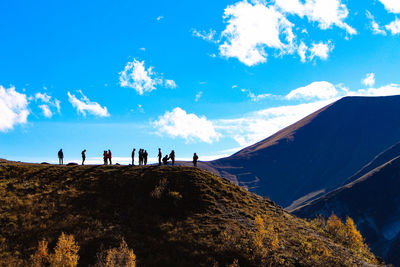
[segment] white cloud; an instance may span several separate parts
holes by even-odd
[[[39,106],[39,107],[42,111],[44,116],[48,118],[50,118],[54,115],[53,114],[48,105],[44,104],[40,105]]]
[[[294,123],[312,113],[329,104],[335,100],[327,100],[325,101],[320,101],[304,104],[283,106],[279,107],[269,108],[245,115],[244,117],[236,119],[220,120],[214,122],[217,130],[221,131],[224,135],[231,136],[240,146],[244,147],[255,143],[265,138]]]
[[[370,87],[374,86],[375,82],[375,73],[368,73],[364,79],[362,80],[362,84],[366,85],[364,86],[368,86]]]
[[[389,24],[385,26],[386,29],[391,32],[392,35],[399,34],[400,32],[400,19],[396,18],[394,21]]]
[[[332,51],[334,47],[330,42],[326,43],[321,42],[319,43],[313,43],[311,48],[310,49],[310,60],[312,60],[316,57],[318,57],[323,60],[326,60],[329,56],[329,52],[331,52]]]
[[[375,88],[361,89],[355,92],[349,92],[348,95],[351,96],[383,96],[400,95],[400,85],[396,84],[391,84],[377,88]]]
[[[219,41],[215,40],[216,31],[212,29],[211,28],[208,32],[203,30],[201,31],[195,30],[197,29],[192,29],[192,35],[194,36],[210,42],[214,42],[216,43]]]
[[[310,21],[318,23],[320,29],[325,30],[330,28],[334,25],[345,30],[348,34],[352,35],[357,33],[357,31],[346,23],[344,21],[348,16],[348,10],[345,4],[342,3],[341,0],[306,0],[304,4],[297,0],[276,0],[276,6],[277,6],[286,13],[295,14],[301,17],[306,16]]]
[[[400,1],[396,0],[379,0],[384,6],[386,10],[392,13],[400,13]]]
[[[44,116],[48,118],[50,118],[53,116],[53,112],[51,110],[50,106],[57,109],[57,112],[60,113],[61,109],[60,104],[61,102],[56,98],[54,98],[46,93],[41,93],[39,92],[35,94],[35,101],[40,101],[46,104],[39,105],[39,107],[42,111]]]
[[[162,21],[160,20],[164,19],[164,16],[161,15],[156,18],[157,21]]]
[[[7,89],[0,85],[0,131],[4,132],[13,128],[17,124],[22,124],[27,123],[27,118],[29,114],[27,95],[19,93],[15,90],[15,87],[11,87]]]
[[[301,42],[298,49],[298,53],[300,57],[302,63],[306,62],[306,55],[308,48],[304,43],[302,40]]]
[[[302,34],[308,37],[308,32],[302,27],[294,27],[295,25],[287,19],[291,15],[295,15],[301,18],[306,18],[311,22],[316,22],[321,30],[329,29],[335,26],[345,30],[350,35],[358,34],[356,30],[345,22],[349,13],[345,4],[340,0],[307,0],[304,2],[297,0],[278,0],[272,1],[254,0],[250,2],[243,0],[232,5],[229,5],[224,11],[224,18],[227,24],[226,28],[221,35],[221,41],[219,47],[220,54],[227,58],[236,58],[247,66],[251,66],[266,62],[268,57],[267,48],[272,49],[275,56],[298,53],[301,62],[306,62],[307,58],[306,54],[310,53],[309,59],[311,60],[316,57],[323,59],[327,59],[329,52],[333,50],[334,46],[330,42],[326,43],[313,44],[309,49],[304,41],[298,41],[298,34]]]
[[[36,100],[40,100],[46,103],[49,103],[51,98],[51,96],[50,96],[45,93],[43,93],[43,94],[39,92],[35,94],[35,98]]]
[[[67,93],[69,98],[69,102],[73,105],[72,106],[76,108],[78,112],[85,116],[86,116],[86,112],[87,112],[93,115],[101,117],[109,117],[110,115],[108,112],[107,107],[101,107],[101,105],[100,104],[96,102],[92,102],[83,94],[81,90],[77,91],[81,94],[81,98],[79,99],[74,95],[69,92]]]
[[[171,88],[173,89],[177,87],[177,86],[175,82],[176,81],[170,80],[165,80],[164,85],[166,88]]]
[[[228,24],[226,28],[222,33],[222,37],[226,39],[219,47],[221,55],[229,58],[234,57],[246,65],[251,66],[266,62],[267,58],[266,47],[277,49],[283,54],[292,52],[294,48],[293,41],[295,37],[292,30],[293,24],[288,21],[281,13],[277,11],[275,7],[257,3],[253,5],[244,0],[233,5],[228,6],[224,12],[224,19],[226,19]],[[281,35],[285,39],[281,41]]]
[[[207,143],[211,143],[215,140],[219,139],[220,134],[216,132],[213,123],[204,116],[198,116],[194,114],[189,114],[184,110],[178,107],[172,110],[171,112],[167,111],[163,116],[160,116],[158,120],[153,122],[153,126],[157,129],[160,134],[166,134],[174,138],[179,137],[184,138],[187,142],[194,141],[201,141]]]
[[[261,94],[257,95],[250,91],[251,90],[245,89],[241,89],[242,92],[247,92],[247,96],[254,102],[257,102],[266,98],[272,97],[272,95],[270,94]]]
[[[366,14],[367,18],[371,21],[371,25],[370,26],[373,33],[374,34],[386,35],[386,31],[376,22],[374,17],[367,9]]]
[[[289,100],[294,100],[298,99],[305,100],[325,100],[330,99],[336,97],[340,94],[339,92],[334,85],[328,82],[324,81],[320,81],[318,82],[314,82],[306,86],[293,90],[288,94],[287,94],[285,98]]]
[[[156,88],[157,85],[161,85],[168,88],[176,88],[177,86],[174,80],[165,80],[159,75],[153,72],[153,67],[149,67],[146,69],[144,61],[139,61],[135,59],[131,62],[128,62],[123,71],[119,72],[120,76],[119,79],[121,87],[126,87],[135,89],[139,95],[143,95],[146,92],[150,92],[157,89]]]
[[[200,91],[196,94],[195,98],[195,102],[198,102],[201,97],[203,93],[204,92]]]

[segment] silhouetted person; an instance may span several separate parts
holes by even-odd
[[[63,160],[64,156],[62,149],[61,148],[58,152],[59,164],[62,165],[63,164]]]
[[[83,166],[86,158],[86,149],[85,149],[81,152],[82,156],[82,164]]]
[[[148,165],[147,164],[148,155],[147,150],[144,150],[143,154],[144,164],[144,165]]]
[[[175,154],[174,150],[172,150],[169,156],[169,158],[170,158],[172,162],[172,166],[174,166],[175,160]]]
[[[139,151],[139,165],[142,165],[143,161],[143,151],[141,148]]]
[[[112,165],[112,154],[110,150],[109,149],[107,155],[109,162],[109,164]]]
[[[158,151],[158,156],[159,166],[161,166],[162,162],[162,153],[160,148],[158,149],[159,153]]]
[[[105,149],[103,153],[104,165],[107,165],[108,159],[108,154],[106,150]]]
[[[194,153],[193,158],[193,163],[194,167],[198,167],[197,166],[198,157],[196,153]]]
[[[168,163],[168,158],[169,160],[168,155],[165,155],[163,159],[162,160],[164,165],[167,165]]]
[[[135,149],[136,148],[133,148],[131,156],[132,160],[132,165],[134,165]]]

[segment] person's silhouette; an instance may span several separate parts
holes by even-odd
[[[104,165],[107,165],[108,161],[108,154],[106,150],[105,149],[103,153]]]
[[[110,150],[109,149],[107,155],[109,162],[109,164],[112,165],[112,154]]]
[[[174,150],[172,150],[169,156],[169,158],[170,158],[172,162],[172,166],[174,166],[175,160],[175,154]]]
[[[196,153],[194,153],[193,158],[193,163],[194,167],[198,167],[197,166],[198,157]]]
[[[135,149],[136,148],[133,148],[131,156],[132,160],[132,165],[134,165]]]
[[[158,150],[158,156],[159,166],[161,166],[162,157],[162,153],[160,147]]]
[[[64,156],[62,149],[61,148],[58,152],[59,164],[62,165],[63,164],[63,160]]]
[[[139,151],[139,165],[142,165],[143,161],[143,151],[141,148]]]
[[[168,155],[165,155],[163,159],[162,160],[164,165],[167,165],[168,163],[168,159],[169,159]]]
[[[82,156],[82,164],[83,166],[86,158],[86,149],[85,149],[81,152]]]
[[[144,163],[144,165],[147,165],[148,154],[146,149],[143,153]]]

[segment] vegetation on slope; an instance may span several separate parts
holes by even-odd
[[[72,235],[79,246],[79,266],[95,265],[97,259],[102,257],[125,240],[128,248],[133,249],[137,266],[224,266],[234,263],[243,266],[279,265],[294,266],[347,266],[360,265],[365,262],[376,264],[376,258],[370,253],[362,253],[330,238],[326,230],[318,229],[309,223],[289,214],[269,200],[253,194],[213,174],[191,167],[164,167],[153,166],[143,167],[121,166],[62,166],[30,164],[2,163],[0,167],[0,259],[3,264],[27,265],[38,250],[38,242],[46,240],[50,251],[54,251],[59,236],[64,233],[68,236]]]

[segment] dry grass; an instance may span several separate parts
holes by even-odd
[[[54,251],[58,237],[64,232],[72,234],[79,245],[79,266],[88,266],[96,263],[96,255],[105,248],[118,247],[122,238],[135,253],[137,266],[238,266],[282,265],[289,266],[353,266],[364,262],[377,263],[372,254],[365,257],[354,252],[305,221],[291,215],[267,199],[262,198],[208,172],[188,167],[151,166],[145,167],[115,166],[63,166],[20,164],[0,164],[0,262],[12,266],[24,266],[37,249],[39,240],[48,240],[49,250]],[[258,251],[254,245],[257,232],[261,237],[261,244],[266,248]]]

